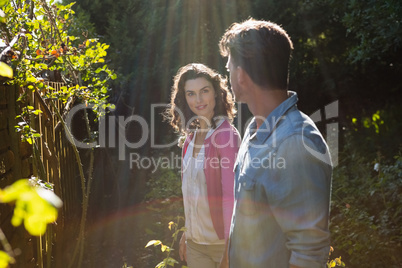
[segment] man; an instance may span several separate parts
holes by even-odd
[[[222,56],[228,57],[227,67],[230,73],[231,86],[237,101],[246,103],[254,117],[245,132],[235,165],[235,202],[228,249],[229,267],[234,268],[271,267],[275,268],[288,267],[325,267],[329,251],[330,235],[328,227],[332,168],[327,145],[311,119],[297,109],[296,104],[298,100],[296,92],[288,91],[288,66],[293,45],[287,33],[279,26],[270,22],[250,19],[241,23],[236,23],[229,27],[223,36],[219,45]],[[226,263],[223,259],[221,267]]]

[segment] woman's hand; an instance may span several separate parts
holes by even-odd
[[[186,248],[186,239],[184,231],[183,233],[179,243],[179,254],[181,261],[187,261]]]
[[[225,244],[225,250],[222,257],[219,268],[229,268],[228,253],[228,247],[229,241],[227,240]]]
[[[222,261],[221,259],[220,266],[218,267],[223,268],[229,268],[229,265],[227,256],[223,256]]]

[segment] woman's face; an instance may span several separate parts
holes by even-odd
[[[184,87],[186,101],[192,112],[194,113],[199,117],[204,117],[210,121],[214,114],[214,110],[216,103],[215,98],[216,94],[214,89],[212,83],[206,79],[202,77],[186,81]]]

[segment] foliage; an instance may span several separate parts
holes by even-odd
[[[149,239],[156,236],[163,238],[159,240],[150,240],[147,244],[147,248],[151,245],[157,246],[161,245],[161,251],[153,254],[159,258],[163,256],[163,261],[159,263],[156,267],[161,267],[174,266],[175,262],[177,264],[175,252],[171,252],[176,245],[179,232],[184,231],[183,227],[179,228],[180,221],[184,219],[182,216],[177,216],[176,222],[171,221],[172,215],[184,215],[181,188],[180,172],[176,169],[179,167],[169,168],[164,168],[158,167],[150,176],[147,182],[147,192],[145,196],[145,203],[150,214],[153,215],[154,222],[145,229],[146,237]],[[169,239],[169,236],[173,238],[170,246],[162,243],[162,240]],[[162,226],[161,222],[169,222],[168,226],[169,232],[166,228]],[[162,159],[167,156],[158,155]]]
[[[0,201],[4,203],[15,202],[16,206],[14,210],[14,214],[11,221],[14,226],[19,226],[23,221],[25,227],[29,233],[36,236],[40,236],[44,234],[46,230],[46,225],[55,221],[57,217],[57,208],[60,208],[62,203],[60,199],[51,191],[41,188],[34,188],[30,186],[28,180],[19,180],[10,186],[0,191]]]
[[[174,250],[173,247],[177,240],[180,233],[185,231],[185,227],[183,227],[179,228],[180,221],[184,221],[183,217],[178,216],[177,219],[177,223],[172,221],[169,222],[168,226],[169,230],[173,232],[172,237],[172,241],[170,246],[168,246],[164,244],[159,240],[150,240],[145,247],[148,247],[152,245],[155,246],[160,246],[162,252],[166,253],[165,258],[159,263],[154,267],[157,268],[162,268],[170,266],[174,267],[179,262],[175,260],[175,259],[171,257],[171,251]],[[182,267],[187,267],[183,265]]]
[[[357,44],[349,51],[349,58],[354,62],[377,60],[381,60],[387,53],[391,54],[401,48],[401,41],[402,29],[401,25],[402,13],[402,2],[394,0],[379,1],[371,0],[363,4],[361,1],[347,1],[343,8],[345,11],[342,21],[347,28],[347,32],[348,36],[353,35],[357,38]]]
[[[134,268],[132,266],[128,266],[127,263],[124,263],[122,267],[123,268]]]
[[[13,83],[31,90],[37,90],[47,98],[56,98],[65,102],[72,98],[94,105],[97,112],[99,107],[106,108],[106,102],[108,95],[108,81],[117,77],[105,64],[104,58],[107,54],[108,45],[99,43],[97,39],[89,38],[84,32],[82,37],[69,35],[68,30],[74,26],[74,13],[71,9],[72,4],[65,6],[52,2],[48,5],[45,1],[32,1],[30,5],[12,6],[11,2],[3,7],[6,16],[6,25],[2,29],[1,34],[6,43],[10,43],[12,37],[19,36],[20,42],[15,42],[15,46],[9,50],[5,61],[10,63],[15,71]],[[55,92],[43,82],[52,78],[64,82],[66,85],[61,92]],[[34,13],[30,13],[32,4],[34,8]]]
[[[364,2],[352,0],[342,1],[331,0],[309,1],[252,1],[251,10],[248,16],[270,20],[280,24],[290,35],[295,47],[290,67],[290,88],[298,92],[300,100],[299,107],[309,115],[324,104],[339,99],[342,114],[346,115],[357,114],[365,109],[369,109],[369,113],[374,113],[380,109],[386,109],[387,105],[397,104],[401,101],[397,93],[402,87],[401,80],[397,78],[402,71],[401,22],[402,17],[401,2],[392,0],[368,1]]]
[[[9,263],[13,263],[14,261],[6,252],[2,251],[0,251],[0,268],[5,268],[9,267]]]
[[[173,169],[161,168],[154,173],[150,175],[150,179],[147,182],[147,187],[148,191],[145,197],[147,201],[150,200],[170,198],[181,197],[181,184],[180,175],[178,171]]]
[[[21,119],[21,121],[15,126],[15,130],[21,134],[21,140],[27,142],[32,145],[34,142],[35,138],[40,138],[41,134],[37,132],[34,128],[31,127],[25,119],[30,117],[30,115],[37,115],[42,112],[41,110],[37,109],[36,109],[32,106],[28,105],[23,107],[22,110],[21,114],[16,117]]]
[[[82,264],[83,253],[85,224],[93,169],[93,150],[90,151],[90,163],[88,169],[88,180],[84,175],[83,167],[77,147],[74,143],[71,134],[71,126],[66,125],[65,119],[69,111],[76,102],[84,103],[93,110],[98,117],[105,113],[106,108],[113,106],[107,102],[110,89],[109,82],[116,78],[116,74],[105,64],[108,46],[89,36],[89,30],[81,28],[86,25],[77,20],[71,7],[74,4],[62,5],[57,1],[34,0],[30,1],[0,1],[3,16],[0,22],[0,31],[1,39],[6,45],[1,52],[1,59],[0,71],[3,76],[10,78],[6,83],[15,85],[23,91],[19,99],[23,107],[21,113],[18,117],[20,121],[15,129],[21,133],[22,139],[33,145],[35,165],[39,169],[43,165],[38,148],[37,141],[41,134],[33,127],[35,119],[43,111],[28,105],[30,96],[34,93],[42,102],[41,109],[48,109],[52,107],[57,117],[58,122],[64,129],[72,144],[81,180],[83,202],[79,238],[70,265],[74,265],[78,254],[78,267]],[[35,207],[26,207],[30,213],[22,213],[23,201],[17,201],[17,208],[13,223],[17,225],[24,221],[25,226],[36,234],[44,233],[43,220],[47,222],[55,219],[55,214],[50,215],[52,210],[46,207],[35,194],[23,194],[28,198],[35,200]],[[91,124],[86,109],[84,117],[88,140],[96,139],[96,132],[91,130]],[[64,86],[58,91],[48,85],[48,81],[62,82]],[[39,220],[37,215],[30,212],[34,209],[40,213],[44,219]],[[56,105],[59,101],[64,103],[63,109]],[[44,172],[38,172],[40,179],[44,179]],[[78,33],[82,36],[76,36],[70,33]],[[11,66],[12,72],[4,64]],[[22,192],[25,188],[20,185]]]
[[[47,224],[55,222],[57,217],[57,210],[62,206],[62,202],[46,184],[45,187],[37,186],[39,182],[34,178],[31,180],[23,179],[15,182],[4,189],[0,189],[0,203],[15,203],[15,207],[13,216],[11,222],[13,226],[19,226],[23,221],[26,230],[32,235],[37,236],[41,236],[45,233]],[[4,236],[1,240],[4,248],[8,249],[9,252],[0,251],[0,267],[7,267],[9,263],[14,263],[13,253]]]
[[[13,77],[13,69],[3,62],[0,62],[0,76],[11,78]]]
[[[400,153],[396,156],[392,162],[379,154],[376,159],[367,159],[365,155],[356,152],[350,143],[339,158],[342,163],[334,170],[332,207],[331,230],[334,245],[341,251],[344,257],[352,267],[362,264],[371,267],[398,267],[402,260],[399,254],[401,250],[402,238],[399,224],[402,220],[402,201],[400,197],[402,190],[402,157]]]
[[[338,258],[332,259],[332,260],[329,258],[329,259],[327,262],[327,267],[330,268],[338,266],[342,267],[346,267],[345,263],[341,260],[341,256]],[[329,257],[332,255],[332,254],[334,251],[333,247],[330,247]]]
[[[386,109],[380,109],[372,111],[368,109],[364,111],[360,111],[359,114],[347,116],[350,121],[347,128],[351,130],[346,138],[351,140],[351,141],[356,148],[356,150],[368,157],[375,158],[379,152],[385,158],[389,159],[398,153],[399,146],[402,146],[402,141],[399,134],[402,127],[402,123],[399,119],[402,115],[402,111],[398,105],[387,106]]]

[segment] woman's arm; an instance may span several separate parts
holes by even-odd
[[[231,129],[230,131],[226,131],[221,134],[219,153],[221,172],[222,194],[223,217],[224,221],[224,227],[225,239],[227,240],[229,236],[230,227],[233,210],[234,202],[234,172],[233,170],[237,155],[238,150],[240,143],[240,139],[238,133]]]

